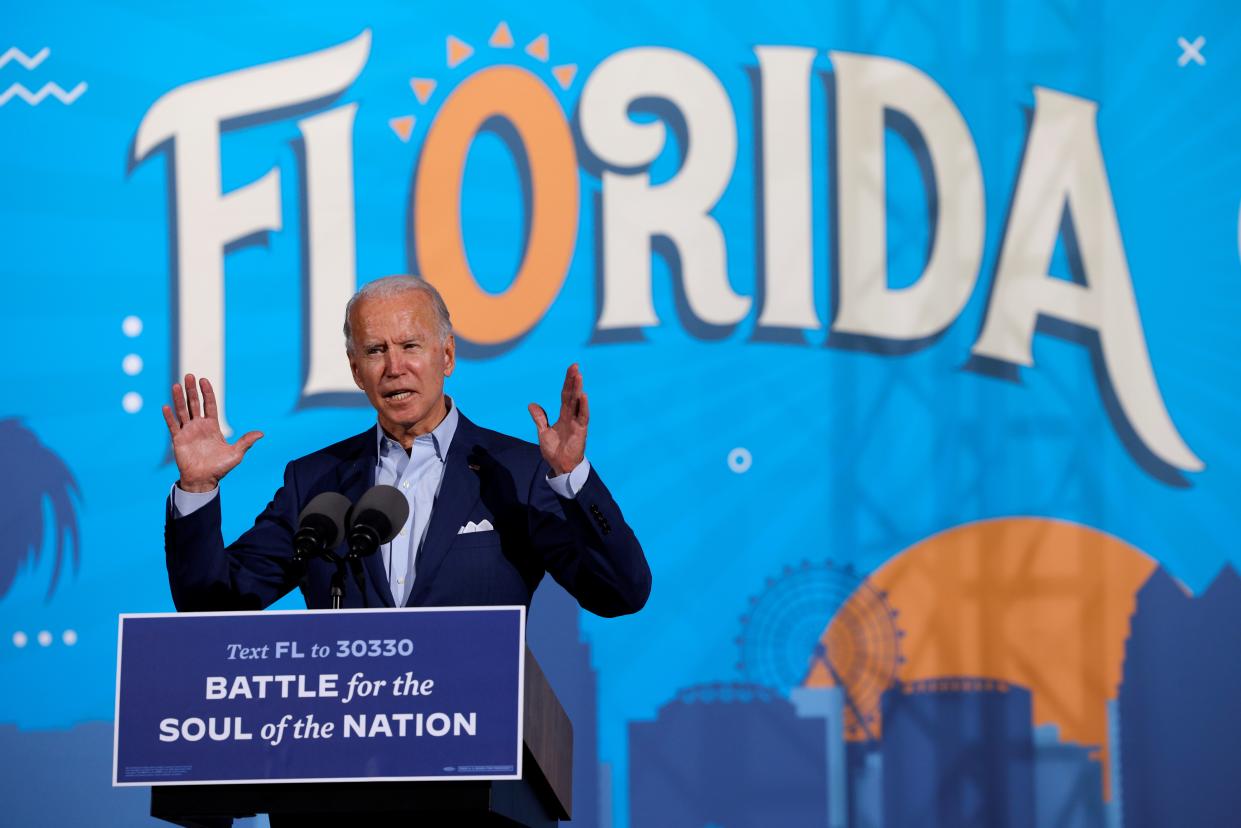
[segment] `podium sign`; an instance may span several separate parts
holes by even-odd
[[[430,780],[500,780],[521,778],[525,607],[121,615],[120,619],[113,780],[116,786],[225,783]]]

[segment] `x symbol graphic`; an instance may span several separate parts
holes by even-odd
[[[1178,66],[1185,67],[1191,60],[1200,65],[1205,65],[1206,61],[1201,52],[1201,50],[1205,44],[1205,37],[1200,35],[1191,43],[1183,37],[1178,37],[1177,42],[1183,51],[1181,56],[1178,59]]]

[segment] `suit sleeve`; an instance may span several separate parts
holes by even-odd
[[[531,518],[530,530],[532,546],[547,572],[587,610],[603,617],[613,617],[637,612],[645,605],[651,590],[651,573],[641,546],[594,467],[574,499],[561,498],[543,481],[549,468],[540,461],[530,490]]]
[[[165,533],[166,563],[174,605],[180,611],[258,610],[270,605],[292,589],[298,577],[292,562],[292,539],[296,527],[297,493],[290,465],[285,471],[284,483],[250,529],[231,545],[224,547],[221,530],[221,495],[185,517],[175,517],[170,497],[166,506]]]

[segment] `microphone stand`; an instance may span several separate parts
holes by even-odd
[[[335,564],[335,570],[330,582],[331,609],[337,610],[342,608],[346,575],[347,558],[343,558],[332,551],[327,549],[316,550],[309,546],[296,548],[293,562],[304,566],[308,564],[310,558],[321,557]],[[365,589],[363,591],[363,600],[366,604]]]
[[[331,577],[331,607],[334,610],[340,610],[340,602],[344,600],[345,594],[345,561],[341,560],[339,556],[333,555],[336,562],[336,570]],[[366,594],[364,591],[362,598],[366,599]]]

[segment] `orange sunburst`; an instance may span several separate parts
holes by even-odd
[[[514,46],[514,40],[507,23],[501,20],[488,41],[488,45],[494,48],[510,48]]]
[[[445,37],[445,63],[449,69],[456,69],[475,55],[475,48],[467,41],[453,34]],[[511,49],[517,44],[512,31],[507,21],[499,21],[487,39],[487,46],[494,49]],[[412,77],[407,81],[419,105],[426,105],[433,96],[439,82],[433,78]],[[550,73],[555,83],[561,90],[569,91],[577,77],[579,67],[575,64],[563,64],[550,67]],[[532,58],[543,63],[550,62],[550,38],[545,32],[525,44],[524,52]],[[411,139],[416,121],[414,115],[403,115],[390,118],[387,125],[402,142],[408,143]]]

